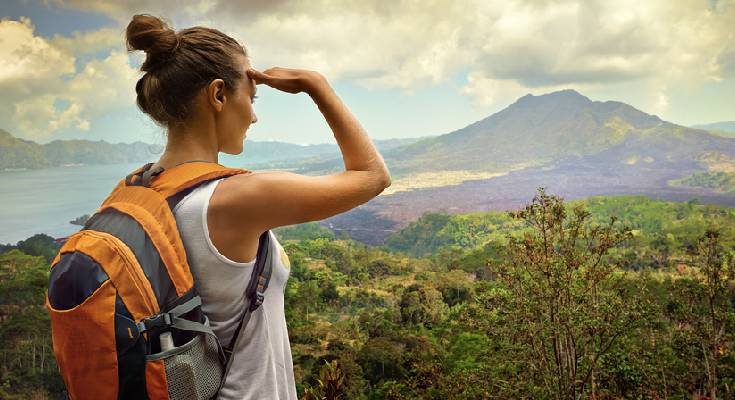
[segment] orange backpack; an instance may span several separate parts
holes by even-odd
[[[119,183],[81,229],[68,238],[51,264],[46,304],[51,321],[53,349],[70,399],[206,399],[214,397],[222,386],[232,359],[231,354],[240,330],[261,302],[270,277],[269,230],[261,235],[254,269],[246,294],[246,306],[237,329],[228,346],[222,346],[212,331],[198,295],[172,210],[184,196],[203,183],[219,178],[251,172],[247,170],[227,168],[215,163],[194,160],[165,170],[150,163],[135,170]]]

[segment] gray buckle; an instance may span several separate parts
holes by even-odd
[[[170,313],[161,313],[152,317],[144,319],[140,321],[136,324],[140,333],[150,330],[154,328],[163,327],[169,327],[172,323],[172,319]]]

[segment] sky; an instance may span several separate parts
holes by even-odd
[[[164,132],[135,106],[135,86],[145,54],[125,51],[123,31],[134,14],[149,13],[165,19],[176,30],[198,25],[216,28],[235,38],[248,49],[253,67],[262,70],[275,66],[316,70],[323,74],[374,140],[447,134],[501,110],[525,94],[539,95],[571,87],[595,101],[618,100],[682,126],[735,119],[735,0],[525,0],[453,0],[438,1],[314,0],[190,1],[51,0],[39,1],[5,0],[0,5],[0,127],[17,137],[44,143],[58,139],[81,139],[165,144]],[[249,140],[276,140],[302,144],[337,143],[317,108],[306,94],[288,94],[260,85],[255,106],[258,122],[247,131]]]

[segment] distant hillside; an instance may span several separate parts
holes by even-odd
[[[652,199],[642,196],[594,196],[569,202],[566,205],[570,213],[574,205],[581,204],[591,213],[591,220],[598,224],[604,224],[613,215],[630,226],[642,246],[658,246],[683,247],[692,246],[707,227],[718,226],[723,229],[723,236],[731,241],[735,236],[735,209],[710,205],[699,205],[696,201],[684,202],[670,202]],[[525,229],[524,224],[511,218],[504,212],[480,212],[463,214],[428,213],[401,230],[391,235],[385,242],[386,249],[393,251],[400,251],[416,257],[421,257],[439,253],[443,248],[458,248],[464,251],[484,247],[490,242],[500,245],[506,243],[505,235]],[[731,248],[735,243],[728,242],[723,244]]]
[[[696,125],[692,126],[693,128],[704,129],[714,134],[725,137],[731,137],[735,138],[735,121],[724,121],[712,123]]]
[[[56,140],[46,144],[39,144],[32,141],[14,137],[7,131],[0,129],[0,171],[12,169],[34,169],[61,166],[67,164],[110,164],[155,161],[163,150],[160,146],[138,141],[130,144],[120,143],[115,144],[104,141],[93,141],[77,139],[69,140]],[[220,162],[226,165],[256,169],[269,168],[287,168],[309,162],[316,162],[337,157],[341,160],[340,148],[335,144],[301,145],[276,141],[253,141],[247,140],[245,144],[243,153],[239,155],[230,155],[220,152]],[[419,138],[373,140],[380,151],[386,151],[421,140]]]
[[[245,144],[243,153],[237,156],[220,153],[220,161],[226,165],[239,166],[255,169],[296,169],[301,166],[321,163],[325,161],[332,162],[337,161],[337,168],[343,169],[344,165],[338,145],[330,143],[309,145],[302,145],[276,141],[253,141],[247,140]],[[385,152],[420,140],[423,138],[399,138],[397,139],[373,139],[373,142],[380,152]]]
[[[683,156],[692,161],[703,151],[718,151],[724,145],[726,150],[735,156],[735,141],[725,141],[701,131],[672,124],[617,101],[593,101],[573,90],[564,90],[540,96],[525,95],[505,109],[487,118],[448,134],[423,140],[395,151],[387,156],[395,172],[408,171],[415,172],[437,170],[471,170],[506,171],[519,168],[542,165],[561,160],[604,155],[614,157],[610,162],[642,163],[665,162]]]
[[[674,180],[670,182],[670,185],[709,188],[719,192],[735,194],[735,172],[730,172],[718,171],[716,172],[698,172],[684,178]]]
[[[141,142],[136,142],[129,144],[122,143],[114,144],[104,141],[74,140],[56,140],[46,144],[39,144],[35,142],[14,137],[8,132],[0,129],[0,171],[7,169],[34,169],[58,166],[69,164],[109,164],[139,162],[146,162],[152,160],[156,155],[154,146]]]
[[[705,129],[709,130],[712,129],[729,132],[735,133],[735,121],[720,121],[722,122],[717,122],[705,124],[701,124],[692,126],[694,128]]]
[[[378,245],[392,232],[405,226],[427,212],[443,210],[451,214],[517,208],[541,185],[569,200],[591,196],[631,194],[676,201],[686,201],[694,197],[708,203],[735,206],[735,197],[731,192],[735,167],[735,139],[714,135],[707,131],[676,125],[617,101],[593,101],[573,90],[565,90],[538,96],[525,95],[503,110],[461,129],[391,150],[383,154],[391,172],[393,184],[382,195],[355,209],[324,221],[324,226],[348,232],[353,239]],[[326,162],[317,167],[328,167]]]
[[[460,171],[471,172],[502,173],[537,166],[546,166],[565,160],[605,157],[605,162],[630,164],[675,163],[700,163],[699,158],[722,154],[735,157],[735,141],[725,139],[702,130],[688,128],[667,122],[624,103],[615,101],[593,101],[573,90],[563,90],[539,96],[526,95],[504,109],[484,119],[447,134],[425,138],[414,143],[387,151],[383,154],[395,181],[412,175],[445,171]],[[332,171],[340,166],[338,159],[302,166],[301,171]]]
[[[276,169],[281,163],[286,164],[297,162],[307,162],[317,160],[324,158],[332,158],[340,153],[336,145],[330,144],[302,145],[278,141],[255,141],[247,140],[244,145],[243,153],[239,155],[231,155],[220,152],[220,163],[233,166],[245,166],[251,168],[255,166],[271,166]]]

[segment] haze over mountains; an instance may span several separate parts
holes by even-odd
[[[539,96],[526,95],[500,112],[455,131],[426,139],[388,151],[383,154],[395,179],[412,173],[435,172],[440,170],[502,172],[590,156],[606,151],[608,157],[615,155],[625,162],[634,164],[638,161],[649,163],[690,155],[730,143],[704,131],[672,124],[617,101],[595,102],[573,90],[565,90]],[[324,161],[320,164],[302,166],[302,172],[332,171],[336,168]],[[649,146],[665,146],[657,151]]]
[[[703,129],[707,130],[712,133],[722,136],[729,137],[735,137],[735,121],[723,121],[706,124],[702,124],[691,126],[694,128],[699,129]]]
[[[32,141],[14,137],[7,131],[0,129],[0,171],[18,169],[35,169],[80,164],[91,165],[129,163],[142,163],[157,160],[163,150],[162,146],[139,141],[131,143],[110,143],[104,140],[94,141],[80,139],[70,140],[57,140],[44,144],[39,144]],[[247,140],[244,153],[236,156],[220,153],[220,163],[231,166],[257,169],[274,168],[284,168],[325,159],[341,157],[339,147],[335,144],[301,145],[276,141],[257,141]],[[382,151],[415,142],[421,138],[374,140],[376,146]]]
[[[14,137],[7,131],[0,129],[0,171],[8,169],[33,169],[62,166],[72,164],[106,164],[136,162],[145,162],[154,156],[154,150],[152,146],[142,142],[112,144],[105,141],[73,140],[57,140],[44,144],[39,144],[32,141]]]
[[[569,200],[595,195],[635,194],[668,200],[685,201],[695,197],[704,202],[735,206],[735,138],[674,124],[617,101],[593,101],[573,90],[564,90],[539,96],[525,95],[503,110],[458,130],[439,136],[407,139],[375,140],[392,173],[393,183],[383,194],[360,207],[320,222],[325,226],[346,232],[355,239],[372,244],[381,244],[387,236],[429,211],[463,212],[514,209],[527,204],[540,186]],[[156,155],[146,143],[112,145],[106,142],[74,141],[58,141],[43,145],[15,138],[0,130],[0,168],[11,166],[24,154],[38,155],[38,165],[47,166],[67,162],[133,162],[155,160]],[[333,144],[302,146],[288,143],[247,141],[242,156],[221,155],[222,164],[253,169],[288,169],[311,175],[338,172],[344,168],[339,148]]]
[[[552,193],[571,199],[595,195],[638,194],[669,200],[686,201],[696,196],[700,201],[735,206],[735,162],[735,139],[718,136],[704,130],[689,128],[667,122],[620,102],[610,101],[592,101],[572,89],[539,96],[526,95],[502,111],[459,130],[394,149],[383,154],[394,176],[394,194],[376,198],[356,209],[323,221],[329,228],[347,231],[353,238],[378,245],[393,231],[401,228],[428,211],[444,210],[451,213],[515,209],[530,201],[537,187],[544,186]]]

